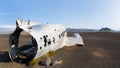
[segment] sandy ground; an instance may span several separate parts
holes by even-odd
[[[54,67],[48,67],[51,68],[120,68],[120,33],[80,33],[83,38],[85,45],[85,47],[76,46],[72,47],[65,47],[56,51],[56,56],[55,54],[54,59],[61,60],[63,61],[63,63],[58,65],[52,66]],[[10,61],[8,53],[9,49],[8,47],[9,43],[8,41],[9,39],[9,35],[0,35],[0,68],[29,68],[25,66],[25,64],[13,62]],[[28,36],[21,36],[20,43],[21,41],[20,45],[24,44],[25,42],[29,40]],[[32,68],[45,68],[45,66],[40,66],[39,64]],[[69,36],[73,33],[69,33],[68,36]]]

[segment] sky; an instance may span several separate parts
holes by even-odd
[[[7,25],[15,25],[15,20],[18,18],[22,19],[26,21],[29,19],[36,22],[43,24],[49,23],[56,24],[62,24],[66,26],[67,27],[77,28],[94,29],[99,29],[103,27],[108,27],[115,30],[120,30],[120,0],[0,0],[0,26]]]

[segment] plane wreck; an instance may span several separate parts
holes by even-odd
[[[28,60],[26,61],[28,62],[32,65],[33,65],[39,62],[41,57],[44,56],[46,56],[46,58],[51,58],[52,55],[53,57],[54,52],[59,49],[65,46],[73,46],[77,44],[77,45],[81,45],[84,46],[83,40],[81,36],[77,33],[76,33],[71,37],[67,37],[67,32],[65,27],[61,25],[53,24],[40,24],[33,22],[30,21],[26,22],[23,21],[19,19],[17,19],[16,22],[16,28],[14,32],[10,35],[9,40],[9,46],[10,50],[9,54],[12,61],[14,61],[23,62],[18,60],[20,59],[17,58],[20,58],[24,60]],[[22,32],[26,32],[30,37],[31,38],[29,42],[21,46],[21,45],[18,44],[20,43],[19,40],[20,36]],[[23,40],[24,42],[24,39]]]

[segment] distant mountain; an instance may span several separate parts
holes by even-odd
[[[120,31],[109,29],[111,28],[107,28],[95,29],[86,29],[74,28],[67,28],[67,31],[70,32],[120,32]]]
[[[106,28],[101,28],[99,32],[113,32],[115,31],[109,28],[105,27]]]
[[[99,32],[99,29],[85,29],[73,28],[67,28],[67,31],[70,32]]]

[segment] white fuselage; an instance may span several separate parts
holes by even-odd
[[[66,28],[64,26],[56,24],[32,24],[34,25],[20,26],[19,27],[28,33],[33,37],[34,37],[34,38],[37,42],[38,47],[36,48],[38,48],[36,56],[33,58],[35,59],[44,55],[50,51],[54,51],[64,46],[66,38]]]
[[[27,55],[27,57],[31,57],[32,54],[32,58],[30,59],[36,59],[43,56],[48,53],[54,51],[58,50],[58,49],[63,47],[66,46],[73,46],[77,44],[78,45],[84,45],[83,41],[81,36],[77,33],[74,34],[73,37],[67,37],[67,34],[66,29],[63,25],[55,24],[40,24],[33,22],[27,21],[29,22],[25,22],[21,20],[17,19],[16,22],[17,26],[15,30],[10,36],[9,44],[10,50],[10,54],[12,59],[16,59],[17,57],[15,56],[22,55]],[[32,44],[27,46],[26,47],[30,46],[31,47],[26,49],[20,50],[20,48],[18,48],[19,38],[19,36],[22,31],[24,31],[28,33],[30,35],[31,35]]]
[[[31,32],[30,32],[35,39],[36,39],[38,46],[38,50],[36,55],[34,59],[35,59],[42,56],[50,51],[54,51],[64,46],[65,43],[64,42],[66,38],[66,31],[65,33],[66,30],[64,26],[60,25],[48,24],[44,24],[46,25],[42,25],[38,26],[38,25],[34,27],[33,26],[33,31],[31,28]],[[39,27],[41,28],[37,28],[37,26]]]

